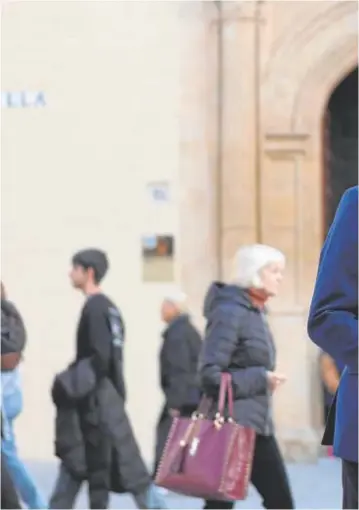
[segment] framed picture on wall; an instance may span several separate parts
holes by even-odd
[[[146,282],[172,282],[174,279],[174,256],[175,252],[174,239],[173,235],[165,235],[151,234],[142,236],[142,252],[143,274],[143,280]]]

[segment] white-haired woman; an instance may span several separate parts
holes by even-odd
[[[263,507],[269,509],[292,509],[294,506],[285,466],[275,438],[272,414],[272,394],[285,380],[284,376],[276,371],[276,350],[266,318],[265,305],[266,301],[277,294],[283,277],[285,258],[281,252],[269,246],[256,244],[240,248],[235,257],[233,280],[231,284],[213,283],[210,288],[205,299],[204,309],[207,325],[201,362],[201,384],[204,392],[216,400],[222,372],[229,372],[232,376],[234,395],[234,418],[238,423],[255,429],[257,434],[251,481],[261,496]],[[205,508],[210,509],[232,508],[235,502],[207,501]]]
[[[155,472],[160,460],[170,427],[174,416],[190,416],[197,408],[200,397],[198,374],[198,368],[199,356],[202,345],[202,341],[200,335],[190,320],[186,304],[187,296],[176,288],[164,298],[161,308],[161,317],[166,325],[163,335],[163,341],[160,353],[160,383],[165,399],[164,405],[159,418],[157,429]]]

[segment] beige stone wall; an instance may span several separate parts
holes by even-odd
[[[48,393],[53,374],[71,359],[76,318],[82,301],[68,286],[67,273],[69,257],[74,250],[85,245],[100,245],[110,253],[112,268],[104,287],[122,307],[127,322],[126,371],[129,389],[129,409],[146,458],[151,458],[155,420],[162,400],[157,385],[157,354],[161,324],[158,318],[159,299],[168,286],[162,284],[144,284],[141,280],[140,236],[153,231],[177,234],[176,278],[188,293],[197,324],[202,325],[201,310],[204,291],[213,277],[228,278],[232,254],[240,244],[261,240],[281,248],[288,257],[287,277],[280,297],[273,303],[271,320],[278,348],[278,368],[288,373],[289,381],[276,398],[276,417],[279,436],[287,458],[315,458],[318,451],[319,399],[316,352],[306,337],[305,323],[323,232],[321,118],[332,89],[357,62],[357,2],[223,2],[220,22],[214,2],[65,2],[8,2],[2,11],[2,90],[45,90],[47,105],[42,109],[2,109],[2,277],[26,318],[30,337],[24,368],[26,409],[19,421],[19,440],[23,456],[49,458],[52,454],[53,412]],[[171,203],[161,213],[147,204],[145,190],[147,181],[169,181],[173,192]],[[222,61],[217,50],[220,25],[222,29]]]
[[[162,400],[158,387],[157,353],[160,341],[159,302],[168,284],[142,284],[141,235],[153,232],[178,234],[177,196],[179,133],[178,111],[179,97],[179,32],[176,3],[120,2],[17,2],[5,4],[2,15],[2,90],[45,90],[47,105],[43,109],[2,109],[2,275],[10,294],[24,314],[30,336],[23,369],[26,408],[18,424],[20,449],[24,457],[51,458],[53,450],[53,408],[48,394],[53,375],[70,361],[74,351],[74,333],[82,298],[70,288],[67,276],[71,254],[79,248],[96,245],[108,251],[112,267],[104,287],[123,309],[128,331],[126,349],[126,372],[129,394],[129,410],[147,460],[152,454],[154,427]],[[165,180],[171,184],[172,202],[163,208],[163,214],[147,205],[146,182]]]

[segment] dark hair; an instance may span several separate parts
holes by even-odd
[[[95,282],[99,284],[108,271],[109,265],[108,259],[106,253],[98,249],[86,249],[76,253],[72,258],[72,264],[75,266],[81,266],[86,270],[93,269]]]

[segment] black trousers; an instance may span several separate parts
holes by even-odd
[[[85,430],[85,451],[88,474],[87,480],[88,484],[89,506],[92,509],[104,509],[108,508],[111,486],[111,454],[112,448],[111,443],[105,435],[100,433],[97,426],[91,424]],[[68,509],[73,508],[78,493],[82,485],[81,481],[74,478],[64,465],[61,465],[59,474],[54,491],[50,500],[50,508],[57,508]]]
[[[343,503],[342,505],[343,509],[358,509],[358,463],[342,460],[342,475],[343,497]]]
[[[168,407],[164,405],[157,424],[156,433],[156,439],[155,460],[153,472],[153,479],[155,478],[159,463],[161,459],[163,452],[172,423],[172,418],[169,414]],[[192,406],[188,405],[181,408],[180,411],[180,415],[183,417],[191,417],[194,412],[196,411],[198,406]]]
[[[83,483],[79,480],[75,479],[62,463],[54,490],[50,499],[49,508],[54,509],[70,509],[74,508],[77,496]],[[108,507],[109,495],[109,490],[101,486],[103,483],[101,479],[97,487],[96,485],[96,479],[93,477],[88,480],[89,497],[90,509],[105,509]]]
[[[285,465],[275,438],[274,436],[265,436],[257,435],[253,463],[251,478],[251,482],[254,486],[262,498],[262,504],[264,508],[269,509],[288,510],[295,509]],[[232,509],[236,502],[210,500],[206,502],[204,509]]]
[[[21,509],[22,507],[19,501],[16,490],[9,472],[7,468],[6,461],[5,457],[1,453],[1,508],[6,509]]]
[[[74,508],[78,494],[80,491],[82,485],[81,481],[75,479],[62,463],[53,493],[50,499],[49,508],[52,509],[70,509]],[[91,489],[90,483],[94,484],[94,480],[92,477],[89,481],[89,490],[90,508],[95,509],[104,509],[108,507],[109,495],[109,491],[99,488],[94,487]],[[132,494],[138,508],[143,509],[147,508],[148,504],[148,488],[140,492]]]

